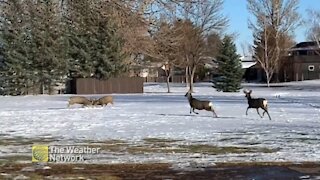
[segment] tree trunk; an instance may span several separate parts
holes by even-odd
[[[193,89],[194,77],[196,69],[196,67],[195,65],[192,69],[190,79],[190,84],[189,91],[192,92],[193,92]]]
[[[48,94],[51,95],[53,94],[53,86],[50,82],[48,85]]]
[[[40,82],[40,94],[44,94],[44,83],[42,82]]]
[[[271,79],[269,74],[266,70],[266,77],[267,83],[267,87],[270,87],[270,81]]]
[[[170,69],[169,70],[165,70],[166,74],[166,78],[167,88],[167,93],[168,93],[172,92],[170,90],[170,78],[172,75],[172,73]]]
[[[167,76],[166,80],[167,86],[167,93],[168,93],[172,92],[170,90],[170,86],[169,82],[170,80],[170,76]]]
[[[187,66],[185,70],[185,75],[186,83],[186,87],[189,87],[189,67]]]

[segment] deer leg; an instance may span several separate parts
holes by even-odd
[[[262,107],[263,111],[264,110],[263,115],[263,117],[265,113],[268,112],[268,108],[266,107]]]
[[[214,110],[213,108],[212,111],[215,117],[218,117],[215,111]]]
[[[247,113],[249,108],[250,107],[247,107],[246,114],[247,115],[249,114]]]
[[[267,114],[269,118],[270,121],[271,119],[271,118],[268,112],[268,110],[264,109],[264,113],[262,114],[266,113],[267,113]]]
[[[200,114],[198,113],[197,111],[196,113],[194,108],[192,108],[194,113],[196,114]]]
[[[256,109],[258,114],[262,119],[262,117],[259,112],[259,108]]]
[[[190,115],[192,112],[192,107],[190,107]]]

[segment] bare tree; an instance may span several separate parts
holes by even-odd
[[[202,39],[196,42],[204,42],[206,34],[215,30],[220,30],[225,27],[227,23],[227,19],[221,12],[223,4],[223,0],[189,0],[185,1],[179,0],[141,0],[137,1],[123,0],[100,0],[103,1],[102,5],[108,7],[104,15],[107,18],[112,18],[119,29],[118,31],[125,41],[123,51],[129,54],[130,59],[127,61],[132,61],[134,57],[143,54],[143,55],[159,59],[164,62],[173,62],[171,56],[164,50],[172,48],[172,46],[177,44],[180,38],[175,38],[169,33],[164,33],[166,36],[158,34],[161,38],[153,38],[154,33],[159,27],[163,19],[169,24],[171,24],[179,19],[185,19],[191,21],[197,30],[196,36]],[[184,64],[189,70],[187,71],[190,76],[191,88],[192,89],[193,78],[197,67],[203,64],[203,57],[205,49],[200,44],[192,47],[196,49],[190,54],[185,54],[182,59],[176,56],[175,60],[181,60],[180,64]],[[166,78],[169,79],[173,68],[169,68],[170,72]],[[182,39],[186,39],[191,36],[189,34]],[[170,67],[175,66],[170,63]],[[182,31],[181,35],[185,35]],[[186,50],[185,52],[190,52]]]
[[[181,26],[173,30],[181,32],[178,35],[182,35],[185,42],[178,42],[182,38],[174,38],[170,35],[168,35],[169,38],[162,36],[161,41],[158,39],[152,39],[158,41],[154,42],[150,42],[146,33],[139,33],[145,35],[139,40],[132,39],[129,47],[138,48],[134,51],[138,51],[149,56],[158,58],[162,56],[163,61],[169,62],[168,59],[163,57],[168,57],[166,53],[159,55],[159,50],[165,48],[172,47],[172,45],[179,43],[180,47],[184,47],[186,49],[180,49],[181,51],[187,53],[175,58],[175,62],[176,64],[186,68],[186,74],[190,83],[189,87],[192,91],[194,75],[198,66],[203,65],[205,53],[204,43],[205,41],[206,35],[213,31],[218,31],[226,27],[228,20],[222,13],[223,4],[223,0],[188,0],[184,1],[178,0],[153,0],[127,1],[123,0],[128,7],[131,7],[132,11],[134,12],[144,19],[142,24],[147,25],[149,34],[155,30],[164,18],[168,24],[173,23],[179,20],[192,22],[189,24],[183,24],[187,31],[181,31]],[[133,32],[130,36],[130,38],[138,33]],[[170,67],[174,66],[172,63]],[[170,62],[174,62],[171,59]]]
[[[191,92],[193,92],[193,85],[195,73],[197,69],[198,66],[203,65],[207,60],[205,57],[205,41],[200,28],[194,26],[191,21],[185,21],[187,22],[183,22],[179,23],[182,28],[180,29],[184,32],[180,32],[183,34],[183,39],[180,45],[180,60],[184,60],[179,62],[179,66],[181,67],[185,67],[186,71],[186,79],[189,86],[190,93]]]
[[[249,19],[249,28],[253,30],[254,36],[262,32],[266,40],[262,43],[257,44],[263,51],[263,56],[260,55],[260,58],[255,52],[255,59],[258,61],[265,72],[268,86],[274,74],[278,73],[281,59],[285,50],[285,47],[282,47],[280,42],[282,38],[290,35],[293,31],[299,24],[300,17],[297,11],[299,0],[247,0],[247,7],[249,11],[253,16],[255,22]],[[274,43],[268,44],[267,38],[271,38]]]
[[[245,56],[251,56],[252,55],[251,52],[252,54],[251,50],[251,46],[248,42],[244,41],[245,42],[241,42],[240,47],[241,47],[242,55]]]
[[[318,11],[309,9],[308,11],[308,15],[309,17],[306,24],[309,27],[307,31],[307,38],[312,41],[314,41],[316,42],[319,49],[320,49],[320,12]],[[320,51],[315,51],[319,54],[320,54]]]
[[[223,0],[191,0],[182,2],[178,9],[179,13],[177,15],[179,19],[182,19],[180,25],[184,27],[184,31],[180,33],[184,34],[184,40],[181,51],[183,53],[180,57],[181,62],[180,65],[186,69],[186,75],[187,85],[189,85],[189,89],[192,93],[195,73],[198,67],[204,65],[204,63],[208,61],[206,54],[205,42],[208,35],[210,33],[224,29],[228,23],[228,19],[222,14],[223,4]]]
[[[260,32],[257,33],[253,36],[255,36],[254,45],[255,45],[252,54],[256,61],[258,61],[261,67],[264,71],[266,76],[267,81],[267,85],[269,88],[271,79],[272,78],[277,66],[276,55],[275,51],[276,49],[275,47],[271,45],[271,37],[273,32],[272,32],[270,28],[265,27],[262,33]]]
[[[147,52],[153,51],[150,53],[148,53],[155,61],[160,63],[162,68],[165,73],[166,77],[167,89],[169,90],[166,92],[170,93],[170,86],[169,82],[171,77],[172,77],[174,68],[177,66],[177,62],[176,58],[178,53],[179,53],[179,45],[181,41],[181,35],[177,34],[180,33],[174,29],[172,24],[166,23],[167,22],[162,22],[158,29],[153,36],[154,44],[154,48],[151,49]]]

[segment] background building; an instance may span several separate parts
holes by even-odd
[[[316,79],[320,79],[320,49],[316,42],[302,42],[297,44],[292,48],[291,48],[289,52],[289,56],[285,58],[281,69],[279,73],[281,78],[279,79],[282,81],[299,81]]]

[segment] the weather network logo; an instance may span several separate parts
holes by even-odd
[[[51,146],[45,145],[33,145],[32,148],[32,162],[83,162],[92,158],[92,155],[99,154],[101,148],[99,147],[86,146],[78,145],[49,145]]]
[[[36,146],[32,146],[32,162],[48,162],[49,152],[49,147],[45,145],[34,145]]]

